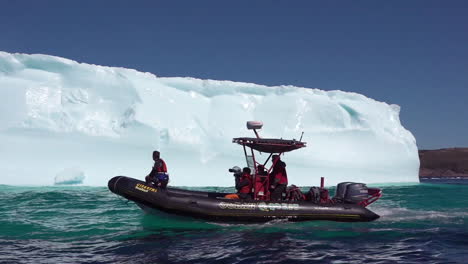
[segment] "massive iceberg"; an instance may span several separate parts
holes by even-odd
[[[401,125],[399,118],[399,106],[376,101],[359,94],[339,91],[327,91],[289,86],[270,87],[256,84],[227,81],[205,80],[190,78],[164,78],[130,69],[91,65],[53,56],[0,53],[0,184],[19,185],[52,185],[57,174],[67,168],[79,167],[86,176],[83,185],[105,185],[112,176],[125,175],[143,179],[152,167],[151,152],[159,149],[168,165],[173,186],[233,186],[233,178],[227,170],[234,165],[245,166],[242,147],[232,144],[232,137],[252,136],[252,131],[247,130],[245,124],[247,120],[261,120],[265,124],[259,135],[264,137],[299,138],[303,131],[308,147],[285,155],[290,183],[303,186],[317,185],[321,176],[326,177],[326,184],[331,185],[343,181],[360,181],[370,183],[417,182],[419,162],[416,143],[412,134]]]

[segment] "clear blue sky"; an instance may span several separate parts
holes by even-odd
[[[129,68],[151,72],[159,76],[189,76],[198,78],[240,81],[271,85],[291,85],[332,90],[353,91],[381,101],[402,106],[401,116],[402,124],[416,136],[419,148],[468,147],[468,1],[394,1],[257,1],[251,0],[221,1],[116,1],[95,0],[91,1],[32,1],[2,0],[0,4],[0,50],[10,52],[50,54],[88,63]]]

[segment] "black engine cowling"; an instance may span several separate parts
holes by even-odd
[[[352,182],[343,182],[338,184],[336,190],[335,195],[333,198],[333,200],[339,202],[343,202],[344,200],[348,184],[349,185],[354,183]]]
[[[344,201],[348,203],[359,203],[367,199],[368,197],[368,189],[366,185],[362,183],[352,183],[346,186],[346,191],[344,197]]]
[[[361,202],[369,198],[369,194],[368,189],[366,185],[362,183],[348,182],[343,182],[338,184],[336,190],[335,195],[333,198],[334,201],[337,202],[351,203],[356,204]]]

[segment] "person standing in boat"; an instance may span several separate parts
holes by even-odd
[[[238,195],[240,199],[247,200],[251,199],[252,181],[251,173],[251,169],[247,167],[245,167],[242,172],[242,176],[240,177],[239,181],[236,185],[236,189],[238,190]]]
[[[160,152],[158,151],[153,151],[153,156],[154,164],[150,174],[145,177],[146,183],[151,185],[155,185],[157,187],[165,188],[167,185],[169,180],[169,176],[167,173],[167,166],[164,160],[160,158]]]
[[[239,185],[240,179],[242,176],[242,171],[240,167],[236,166],[235,166],[231,168],[227,171],[232,172],[235,179],[235,186],[237,187]]]
[[[278,201],[282,199],[282,194],[285,193],[288,182],[286,169],[286,163],[281,160],[279,155],[273,155],[272,158],[274,165],[273,169],[270,175],[270,179],[271,185],[270,184],[271,194],[271,200],[276,201]]]

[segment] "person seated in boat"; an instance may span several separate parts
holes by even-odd
[[[267,191],[269,187],[269,183],[268,180],[269,176],[267,171],[265,170],[264,166],[260,164],[260,165],[257,166],[257,173],[255,179],[255,189],[257,197],[261,197],[267,194]]]
[[[237,193],[240,199],[242,199],[247,200],[252,198],[251,196],[252,184],[251,169],[247,167],[245,167],[242,172],[242,176],[241,176],[238,184],[236,185]]]
[[[276,201],[278,201],[282,199],[282,194],[285,193],[288,182],[287,174],[286,169],[286,163],[281,160],[279,155],[273,155],[272,159],[273,161],[274,166],[272,171],[270,175],[270,178],[271,200]]]
[[[258,175],[263,176],[268,176],[268,173],[263,165],[259,165],[257,166],[258,174]]]
[[[152,169],[150,173],[145,178],[146,183],[150,185],[153,185],[157,187],[166,188],[167,185],[169,180],[169,176],[167,173],[167,166],[165,162],[161,157],[160,159],[160,152],[158,151],[153,151],[153,156],[154,164]]]

